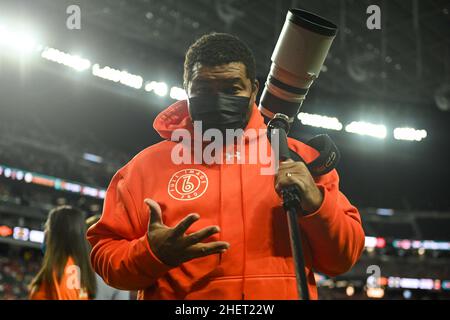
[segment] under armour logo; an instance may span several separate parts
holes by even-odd
[[[231,153],[227,152],[226,155],[226,157],[227,161],[231,160],[233,158],[237,158],[239,161],[241,157],[240,156],[240,151],[236,151],[235,153]]]

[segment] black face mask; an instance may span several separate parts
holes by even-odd
[[[190,114],[193,121],[202,121],[202,127],[203,131],[211,128],[215,128],[224,131],[227,129],[243,129],[246,127],[248,120],[250,98],[246,97],[230,95],[220,93],[217,95],[203,95],[189,98],[188,102]]]

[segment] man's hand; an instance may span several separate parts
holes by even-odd
[[[219,226],[210,226],[185,236],[185,233],[192,224],[199,219],[199,214],[189,214],[174,227],[170,227],[163,224],[160,207],[156,201],[149,199],[143,201],[148,205],[150,212],[150,217],[148,229],[148,238],[151,249],[155,254],[164,264],[175,267],[187,261],[197,258],[213,254],[222,253],[226,251],[230,245],[226,242],[220,241],[205,243],[201,243],[201,241],[220,231]]]
[[[303,162],[295,162],[292,160],[288,160],[280,163],[278,173],[276,174],[275,185],[276,190],[280,195],[282,187],[293,185],[297,185],[300,191],[301,205],[302,209],[307,213],[311,213],[319,209],[323,201],[323,195],[319,188],[316,185],[314,180],[306,166]]]

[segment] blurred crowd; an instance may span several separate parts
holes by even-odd
[[[17,255],[13,257],[0,255],[0,300],[23,300],[28,298],[29,291],[28,286],[33,278],[39,270],[41,262],[41,257],[37,254],[28,251],[21,255]]]
[[[69,127],[59,130],[55,129],[43,124],[39,118],[17,113],[0,117],[0,137],[0,165],[5,165],[21,169],[87,184],[92,186],[105,187],[115,172],[129,160],[130,155],[105,145],[91,133],[82,131],[75,131]],[[84,153],[91,153],[99,156],[103,159],[102,163],[94,163],[83,158]]]
[[[78,208],[90,214],[94,214],[101,211],[103,200],[72,193],[65,192],[38,186],[3,180],[0,178],[0,204],[4,204],[15,205],[27,208],[39,209],[44,212],[47,212],[56,206],[65,205],[70,205]]]

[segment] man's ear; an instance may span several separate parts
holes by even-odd
[[[253,84],[252,92],[255,96],[255,100],[257,95],[258,94],[259,88],[259,82],[256,78]]]
[[[259,89],[259,81],[255,79],[254,83],[252,85],[251,103],[252,106],[256,101],[256,99]]]

